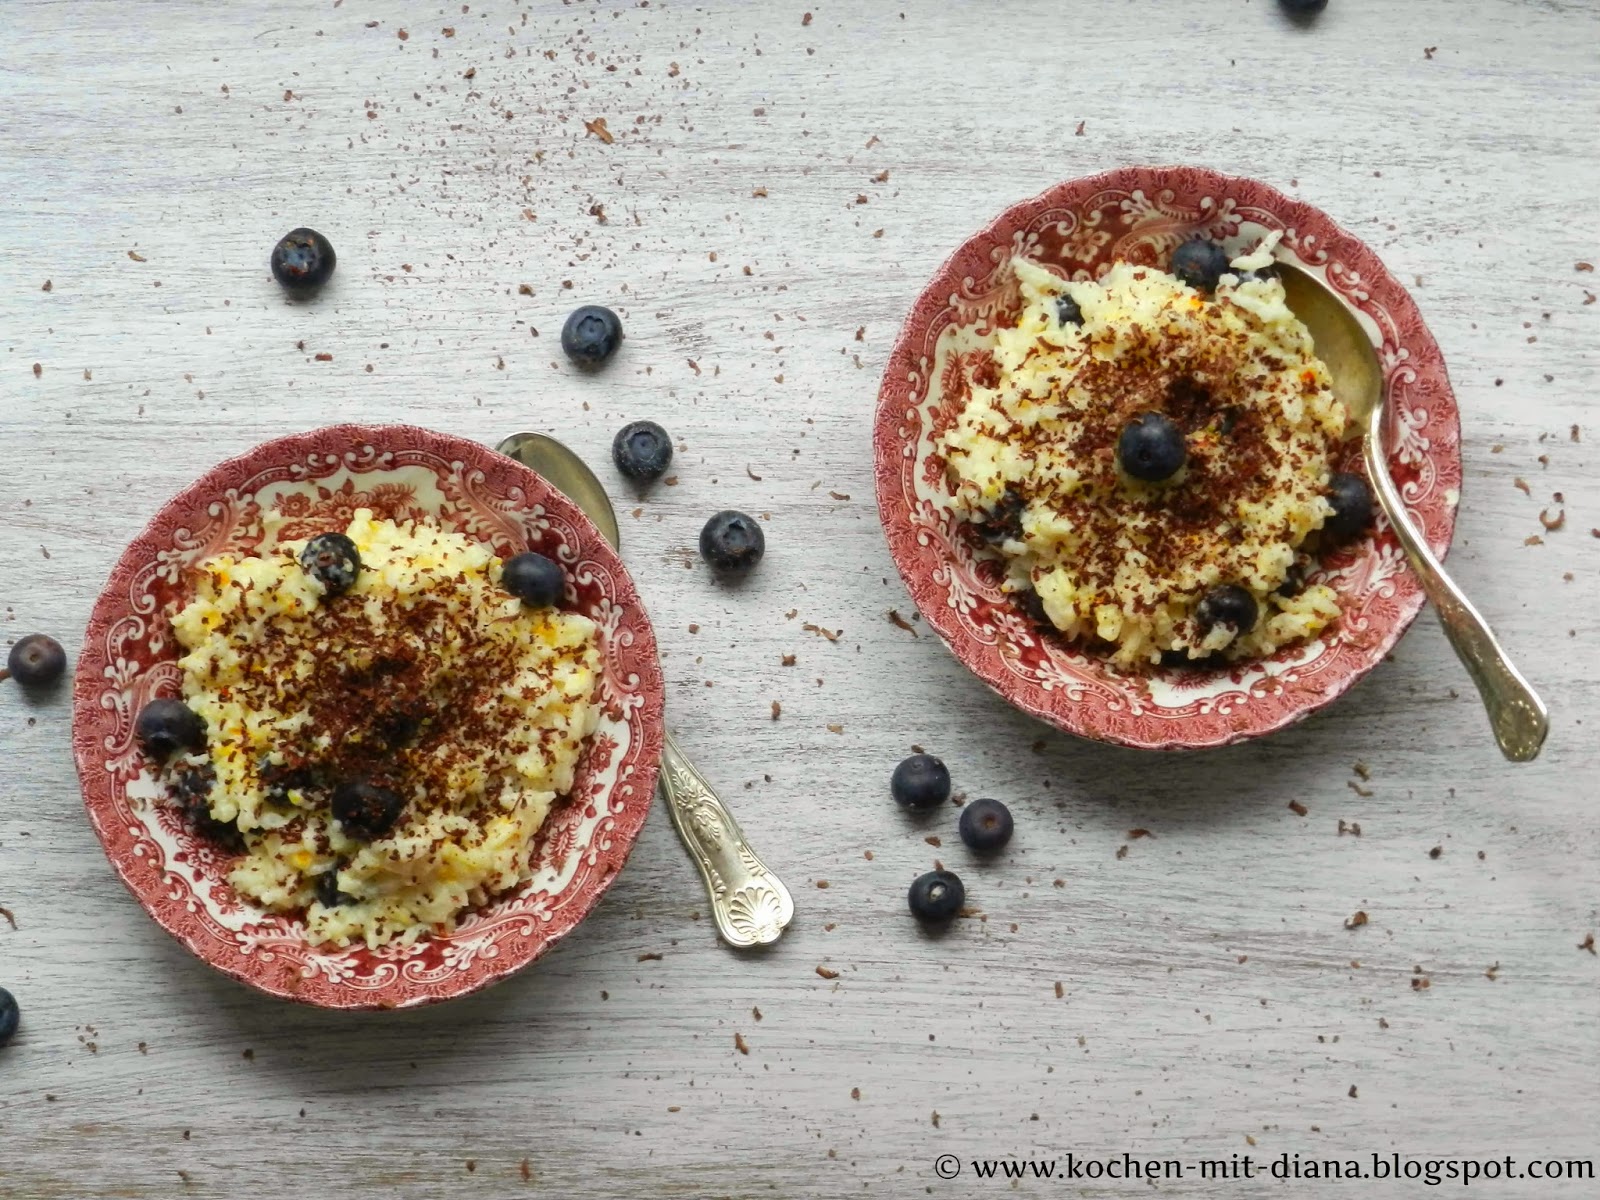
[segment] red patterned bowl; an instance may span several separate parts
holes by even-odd
[[[1013,705],[1072,734],[1132,747],[1171,750],[1225,745],[1283,728],[1335,699],[1383,659],[1418,612],[1424,598],[1388,525],[1380,518],[1373,536],[1328,560],[1318,578],[1339,593],[1345,613],[1332,631],[1261,661],[1211,673],[1165,671],[1138,677],[1112,671],[1101,659],[1035,633],[1033,623],[1000,589],[996,563],[950,510],[944,463],[932,445],[961,412],[974,373],[987,369],[993,332],[1019,312],[1018,292],[1007,262],[1019,253],[1077,279],[1094,278],[1118,259],[1163,265],[1170,248],[1195,234],[1222,240],[1233,254],[1253,247],[1269,231],[1282,231],[1280,251],[1329,284],[1354,308],[1378,346],[1387,381],[1389,465],[1415,523],[1441,557],[1450,545],[1461,478],[1458,413],[1442,357],[1411,298],[1370,249],[1320,211],[1261,183],[1193,167],[1134,167],[1063,183],[1007,210],[950,256],[918,299],[893,348],[881,386],[874,431],[877,500],[891,552],[919,610],[960,660]],[[1351,442],[1345,469],[1359,469],[1359,444]]]
[[[650,806],[663,739],[663,684],[652,629],[623,563],[576,506],[532,471],[475,443],[413,427],[345,425],[275,440],[218,466],[166,505],[120,558],[93,611],[75,678],[73,745],[88,814],[117,873],[156,922],[204,961],[242,982],[283,997],[323,1007],[375,1009],[415,1006],[462,995],[508,976],[540,956],[587,914],[624,864]],[[308,944],[302,920],[264,912],[238,896],[225,880],[232,859],[192,833],[173,806],[165,802],[132,738],[133,719],[147,699],[176,692],[179,675],[169,616],[187,600],[193,565],[220,552],[252,553],[268,544],[261,517],[271,509],[291,518],[276,537],[291,538],[346,521],[357,506],[397,519],[426,518],[482,541],[504,556],[531,547],[562,561],[577,591],[576,609],[598,623],[602,646],[602,719],[586,747],[571,795],[557,805],[539,835],[531,881],[462,920],[455,932],[402,947],[336,949]]]

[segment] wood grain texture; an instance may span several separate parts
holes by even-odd
[[[1600,501],[1592,395],[1600,326],[1599,259],[1600,7],[1586,0],[1336,0],[1311,28],[1294,28],[1267,1],[993,0],[798,3],[235,3],[11,1],[0,59],[0,550],[4,641],[41,628],[72,649],[114,556],[165,499],[222,456],[332,419],[413,421],[489,442],[523,426],[556,432],[599,465],[622,501],[625,550],[664,645],[672,727],[797,896],[796,924],[772,952],[740,957],[715,944],[695,875],[658,806],[624,874],[590,920],[541,964],[490,992],[420,1013],[333,1016],[268,1001],[215,975],[164,937],[117,884],[83,816],[68,751],[68,704],[0,688],[0,906],[0,982],[22,1001],[24,1031],[0,1056],[0,1193],[8,1197],[433,1197],[1137,1195],[1146,1183],[941,1183],[933,1159],[1128,1152],[1138,1157],[1600,1156],[1600,958],[1578,946],[1600,922],[1594,815]],[[935,643],[885,618],[910,609],[876,525],[867,437],[879,372],[899,320],[942,256],[1005,205],[1059,179],[1133,161],[1193,161],[1262,178],[1319,205],[1375,246],[1414,293],[1449,361],[1463,412],[1467,482],[1451,566],[1554,710],[1546,754],[1526,768],[1500,762],[1464,674],[1426,613],[1386,665],[1328,713],[1260,743],[1197,757],[1154,757],[1071,741],[1007,710]],[[1000,862],[972,863],[947,812],[919,826],[887,802],[887,773],[914,742],[944,755],[962,791],[1010,801],[1020,832]],[[767,562],[743,590],[716,587],[691,550],[704,516],[726,506],[770,514]],[[342,256],[336,281],[315,304],[285,303],[264,268],[272,240],[299,223],[328,232]],[[645,416],[681,438],[676,484],[633,499],[606,463],[613,430]],[[607,373],[581,379],[561,362],[555,336],[569,307],[589,300],[623,312],[629,341]],[[904,914],[905,885],[938,857],[964,873],[978,916],[929,939]],[[1200,1181],[1156,1189],[1207,1198],[1280,1193],[1280,1184]],[[1485,1185],[1473,1195],[1594,1196],[1590,1183]],[[1295,1196],[1410,1195],[1387,1184],[1311,1183]]]

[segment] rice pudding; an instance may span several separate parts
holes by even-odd
[[[1269,244],[1249,259],[1221,260],[1200,288],[1157,267],[1117,261],[1096,281],[1069,281],[1024,258],[1013,261],[1023,307],[1014,324],[996,332],[992,368],[934,448],[945,459],[955,512],[972,523],[1004,561],[1004,585],[1065,637],[1105,652],[1114,665],[1135,671],[1157,664],[1259,658],[1325,629],[1341,612],[1332,588],[1304,582],[1325,526],[1344,517],[1328,497],[1348,420],[1304,326],[1286,306],[1282,284],[1268,272]]]
[[[421,522],[397,524],[358,509],[342,535],[360,561],[347,576],[331,566],[320,575],[306,565],[307,542],[291,540],[255,557],[219,556],[200,565],[195,596],[174,617],[184,702],[204,724],[204,746],[185,748],[166,763],[177,792],[205,830],[233,839],[242,854],[228,877],[236,891],[273,912],[303,911],[308,936],[317,943],[380,945],[449,929],[460,915],[529,878],[536,834],[559,797],[571,789],[584,742],[596,726],[600,654],[595,623],[576,613],[527,605],[502,587],[501,561],[483,544]]]

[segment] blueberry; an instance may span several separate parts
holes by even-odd
[[[336,264],[336,255],[330,242],[321,233],[302,227],[293,230],[282,238],[274,247],[270,257],[270,266],[273,275],[282,286],[294,293],[308,293],[322,286],[331,276]]]
[[[621,473],[629,478],[644,481],[652,481],[663,475],[671,463],[673,451],[670,437],[660,425],[649,421],[636,421],[623,427],[615,436],[612,449],[614,462]]]
[[[24,687],[35,688],[47,686],[57,681],[64,672],[67,661],[63,647],[54,639],[42,634],[31,634],[19,639],[12,647],[8,655],[7,668],[11,677]]]
[[[764,534],[759,524],[750,516],[734,510],[725,510],[714,515],[707,521],[700,534],[699,547],[701,555],[719,572],[744,573],[753,568],[763,557],[765,545]]]
[[[1062,294],[1056,299],[1056,312],[1059,323],[1063,326],[1071,325],[1080,326],[1084,323],[1084,317],[1078,303],[1070,295]]]
[[[1012,816],[1006,805],[995,799],[977,799],[963,808],[959,821],[959,833],[964,843],[975,852],[997,852],[1008,843],[1013,833],[1014,824]]]
[[[1207,655],[1200,658],[1192,658],[1186,649],[1175,648],[1162,651],[1160,658],[1161,668],[1172,670],[1193,671],[1197,672],[1216,669],[1223,664],[1217,656]]]
[[[1208,631],[1218,625],[1231,626],[1237,634],[1244,634],[1255,626],[1259,613],[1258,603],[1250,592],[1241,586],[1229,584],[1213,587],[1204,594],[1195,609],[1195,618],[1202,631]]]
[[[0,1047],[4,1047],[16,1034],[20,1021],[20,1009],[15,997],[6,989],[0,986]]]
[[[559,565],[544,555],[529,551],[515,555],[502,564],[501,583],[505,590],[523,601],[525,605],[536,608],[549,608],[557,605],[565,593],[565,576]]]
[[[1326,7],[1328,0],[1280,0],[1280,5],[1293,17],[1308,17],[1323,11]]]
[[[318,877],[313,885],[315,898],[325,908],[333,908],[351,902],[354,898],[341,891],[338,886],[338,873],[347,864],[337,861]]]
[[[215,782],[215,772],[211,766],[198,767],[183,763],[174,773],[173,780],[174,793],[195,832],[201,837],[232,853],[243,853],[246,847],[241,833],[235,823],[220,821],[213,816],[210,807],[209,796]]]
[[[1324,529],[1338,539],[1347,540],[1360,536],[1373,521],[1373,499],[1367,483],[1360,475],[1338,471],[1330,477],[1328,499],[1334,511],[1324,524]]]
[[[959,912],[965,901],[965,891],[963,883],[955,873],[943,869],[921,874],[910,886],[908,900],[911,912],[921,920],[932,922],[947,922]]]
[[[563,327],[560,340],[563,351],[572,362],[583,368],[597,368],[610,359],[616,351],[623,337],[621,322],[617,314],[608,308],[594,305],[586,305],[574,310],[567,319]]]
[[[939,806],[949,800],[951,793],[951,777],[947,767],[939,758],[924,753],[912,755],[898,764],[891,775],[891,794],[896,803],[908,809],[925,810]]]
[[[1184,466],[1187,454],[1187,446],[1183,431],[1172,420],[1160,413],[1146,411],[1124,426],[1117,443],[1117,458],[1124,472],[1134,478],[1148,482],[1157,482],[1168,479]]]
[[[1276,594],[1285,598],[1293,598],[1302,594],[1306,585],[1306,571],[1303,565],[1299,563],[1293,563],[1286,571],[1284,580],[1276,590]]]
[[[391,830],[397,822],[405,805],[405,799],[393,790],[364,781],[354,781],[340,785],[334,792],[331,799],[331,810],[346,836],[360,840],[369,841],[382,836]]]
[[[1182,244],[1173,251],[1169,263],[1169,270],[1183,282],[1198,290],[1211,291],[1215,289],[1222,274],[1231,270],[1227,253],[1218,242],[1200,239],[1194,239]]]
[[[135,723],[135,735],[146,751],[153,756],[162,759],[170,758],[177,751],[198,751],[204,747],[206,739],[205,723],[200,716],[179,699],[161,698],[150,701],[140,710]]]
[[[1024,499],[1015,489],[1008,487],[994,507],[975,525],[984,542],[990,545],[999,545],[1008,540],[1021,541],[1023,537],[1022,516],[1026,506]]]
[[[343,533],[331,532],[312,537],[300,552],[299,561],[305,571],[320,582],[328,595],[342,594],[354,585],[362,566],[357,548],[351,539]]]

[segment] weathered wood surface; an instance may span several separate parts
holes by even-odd
[[[1336,0],[1312,28],[1291,27],[1272,3],[990,2],[797,3],[234,3],[11,1],[0,56],[0,551],[4,641],[39,628],[76,640],[113,556],[165,499],[214,462],[270,436],[339,419],[414,421],[490,442],[522,426],[554,430],[599,464],[624,420],[653,416],[686,442],[676,475],[624,518],[626,549],[663,641],[674,728],[795,892],[800,915],[780,947],[742,958],[715,944],[694,873],[659,809],[599,911],[550,957],[509,984],[427,1012],[343,1018],[270,1002],[214,974],[161,934],[116,882],[83,816],[68,752],[68,704],[0,689],[0,905],[0,980],[24,1005],[24,1032],[0,1057],[0,1195],[21,1197],[562,1196],[1137,1195],[1146,1183],[940,1182],[933,1159],[1129,1152],[1138,1157],[1598,1156],[1600,959],[1579,946],[1600,923],[1595,819],[1597,485],[1595,383],[1600,255],[1600,8],[1585,0]],[[899,319],[942,255],[1002,207],[1059,179],[1131,161],[1197,161],[1266,179],[1315,202],[1375,244],[1415,293],[1449,360],[1464,414],[1466,485],[1452,567],[1553,706],[1555,731],[1536,765],[1502,764],[1462,671],[1426,613],[1388,664],[1330,712],[1259,744],[1199,757],[1153,757],[1074,742],[1009,711],[936,644],[885,619],[909,608],[875,522],[867,431],[879,373]],[[1020,833],[1000,863],[971,865],[948,819],[914,826],[888,804],[886,775],[913,742],[942,753],[963,790],[1012,802]],[[771,513],[767,563],[740,593],[717,589],[689,551],[704,515],[730,505]],[[336,282],[316,304],[286,305],[264,269],[271,240],[301,222],[328,231],[342,255]],[[599,379],[575,378],[555,345],[564,312],[582,300],[615,304],[629,327],[624,355]],[[905,884],[938,855],[963,871],[982,916],[929,940],[904,915]],[[1276,1185],[1200,1180],[1157,1190],[1215,1197],[1285,1193]],[[1594,1196],[1595,1183],[1481,1185],[1474,1195]],[[1398,1195],[1421,1185],[1304,1184],[1294,1195]],[[802,620],[845,631],[836,644],[801,631]]]

